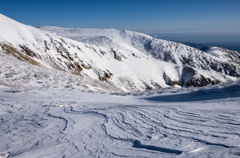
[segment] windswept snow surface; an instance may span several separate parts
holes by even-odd
[[[9,88],[2,86],[0,89],[0,119],[1,123],[0,134],[0,157],[6,157],[24,158],[29,157],[34,158],[38,157],[55,158],[63,157],[68,158],[91,157],[157,157],[179,157],[183,158],[188,157],[239,157],[240,153],[240,110],[239,106],[240,100],[240,84],[234,84],[229,86],[220,86],[210,89],[196,89],[192,91],[163,93],[152,96],[122,96],[81,92],[75,91],[53,89],[47,90],[36,90],[19,93],[11,93]]]

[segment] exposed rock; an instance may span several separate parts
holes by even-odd
[[[83,69],[79,64],[79,63],[76,62],[74,63],[79,70],[80,71],[84,70]]]
[[[185,87],[192,87],[190,86],[195,87],[202,87],[207,85],[210,84],[214,85],[219,83],[222,81],[215,79],[213,80],[209,78],[204,78],[206,77],[202,76],[199,78],[193,78],[188,81],[185,85],[187,86]]]
[[[44,40],[44,43],[46,50],[50,50],[48,46],[48,44],[46,40]]]
[[[4,43],[0,43],[0,47],[2,48],[2,52],[5,54],[14,56],[15,57],[20,60],[24,61],[33,65],[37,65],[41,67],[46,67],[44,66],[30,57],[26,55],[25,55],[20,51],[13,47],[9,45]]]
[[[107,77],[103,76],[99,76],[99,80],[103,81],[107,81]]]
[[[157,82],[153,82],[152,80],[151,84],[155,87],[157,88],[155,89],[161,89],[162,88]]]
[[[90,64],[86,64],[82,63],[81,66],[85,69],[90,70],[88,69],[92,69],[91,65]]]
[[[181,86],[184,84],[178,81],[173,80],[175,81],[173,81],[168,77],[166,73],[165,74],[164,72],[163,77],[167,85],[172,86],[177,85]]]
[[[68,58],[72,61],[74,61],[73,57],[69,56]]]
[[[100,49],[100,53],[103,55],[107,54],[106,53],[105,51],[101,50]]]
[[[127,57],[123,55],[123,54],[118,51],[115,51],[113,48],[111,51],[113,54],[114,55],[114,59],[119,60],[117,61],[122,61],[122,58],[127,59]]]
[[[26,55],[40,59],[42,59],[41,56],[35,53],[30,49],[26,46],[24,45],[19,45],[20,47],[20,49],[21,47],[24,53],[25,51]]]
[[[68,60],[68,57],[63,54],[61,54],[62,57]]]
[[[111,77],[110,73],[105,72],[104,75],[105,73],[105,77],[110,78],[111,78]]]
[[[57,57],[57,58],[61,63],[62,61],[62,59]]]

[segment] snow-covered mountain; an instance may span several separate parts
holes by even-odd
[[[203,51],[207,53],[220,59],[224,61],[231,62],[235,63],[240,64],[240,56],[239,52],[226,49],[227,48],[217,47],[205,47],[201,49]]]
[[[129,31],[85,29],[76,29],[76,32],[65,29],[54,28],[56,34],[19,23],[0,14],[0,158],[35,158],[44,157],[49,158],[68,157],[72,158],[87,157],[109,157],[113,158],[124,157],[149,157],[153,158],[166,157],[176,157],[180,158],[193,157],[225,157],[232,158],[239,157],[240,132],[240,111],[239,107],[240,97],[240,79],[236,80],[239,73],[239,53],[232,51],[215,47],[199,50],[177,43],[155,39],[143,34]],[[203,86],[207,84],[214,84],[219,82],[223,83],[198,88],[189,86]],[[156,89],[176,85],[187,86],[182,88],[175,87]],[[142,91],[152,88],[156,90]],[[58,30],[63,30],[62,35]]]
[[[231,62],[191,47],[178,43],[156,39],[146,35],[130,31],[120,31],[112,29],[67,29],[51,27],[41,27],[42,30],[19,23],[5,16],[0,14],[0,52],[13,56],[25,62],[45,68],[56,69],[63,71],[72,73],[79,76],[91,79],[96,79],[106,83],[111,86],[124,91],[140,91],[148,89],[172,86],[176,85],[185,86],[203,86],[209,84],[214,84],[230,80],[236,80],[236,76],[240,75],[238,62]],[[56,33],[48,32],[51,31]]]
[[[239,62],[234,62],[240,59],[239,54],[237,57],[236,52],[224,49],[226,56],[231,56],[231,60],[227,60],[219,56],[190,47],[183,44],[154,38],[150,36],[143,34],[135,32],[125,30],[121,31],[112,29],[81,29],[52,27],[48,26],[44,26],[39,28],[46,31],[54,32],[59,35],[81,42],[92,44],[100,46],[110,47],[115,49],[128,50],[130,51],[136,49],[136,50],[160,60],[170,62],[179,65],[183,66],[184,65],[199,69],[209,70],[211,69],[215,71],[220,72],[232,76],[240,76],[239,66]]]

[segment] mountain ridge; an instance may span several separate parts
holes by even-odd
[[[56,33],[52,33],[47,30],[42,30],[19,23],[0,14],[0,21],[5,23],[0,28],[0,46],[3,53],[13,56],[28,63],[51,69],[56,69],[72,73],[83,77],[96,79],[118,88],[125,92],[140,91],[162,88],[172,86],[203,86],[209,84],[214,84],[231,80],[236,80],[236,76],[240,74],[239,69],[234,68],[240,65],[226,62],[227,70],[218,58],[199,50],[178,43],[155,39],[150,36],[135,32],[123,30],[123,31],[111,29],[110,31],[107,29],[100,30],[84,29],[85,34],[80,36],[75,34],[76,39],[70,39]],[[226,71],[220,73],[208,65],[215,63]],[[67,32],[72,37],[75,33]],[[195,56],[201,62],[196,62]],[[231,75],[229,71],[235,71]],[[93,31],[90,34],[87,30]],[[10,35],[5,32],[11,32]],[[187,62],[191,58],[190,62]]]
[[[121,30],[107,29],[94,29],[66,28],[52,27],[47,26],[43,27],[40,27],[40,29],[50,31],[62,36],[81,42],[102,46],[104,42],[100,42],[103,38],[112,40],[108,44],[113,48],[119,49],[119,45],[123,43],[141,52],[146,54],[158,59],[169,62],[179,65],[185,65],[190,66],[195,68],[209,70],[210,68],[220,72],[220,68],[219,69],[214,66],[209,67],[210,64],[215,65],[222,62],[222,58],[219,59],[213,56],[208,53],[180,43],[169,41],[154,38],[148,35],[143,34],[131,31],[124,30],[120,31]],[[232,67],[230,71],[233,71],[237,69],[236,76],[239,76],[239,68],[235,65],[229,63],[229,66]],[[222,69],[227,69],[220,65],[216,65]],[[224,72],[228,75],[231,72]],[[121,49],[124,49],[124,44]],[[206,65],[205,62],[209,62]]]

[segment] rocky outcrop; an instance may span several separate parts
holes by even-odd
[[[2,43],[0,43],[0,47],[1,47],[3,53],[9,55],[10,55],[17,58],[18,59],[33,65],[36,65],[42,67],[47,67],[45,66],[34,59],[31,57],[34,57],[34,54],[31,50],[27,49],[27,47],[22,47],[25,49],[19,50],[17,49],[10,44]],[[35,55],[38,59],[41,59],[41,57]],[[24,54],[25,53],[27,54]]]
[[[206,77],[202,76],[199,78],[193,78],[187,81],[188,82],[184,85],[187,87],[202,87],[210,84],[214,85],[219,83],[222,81],[215,79],[214,80],[209,78],[204,78]]]

